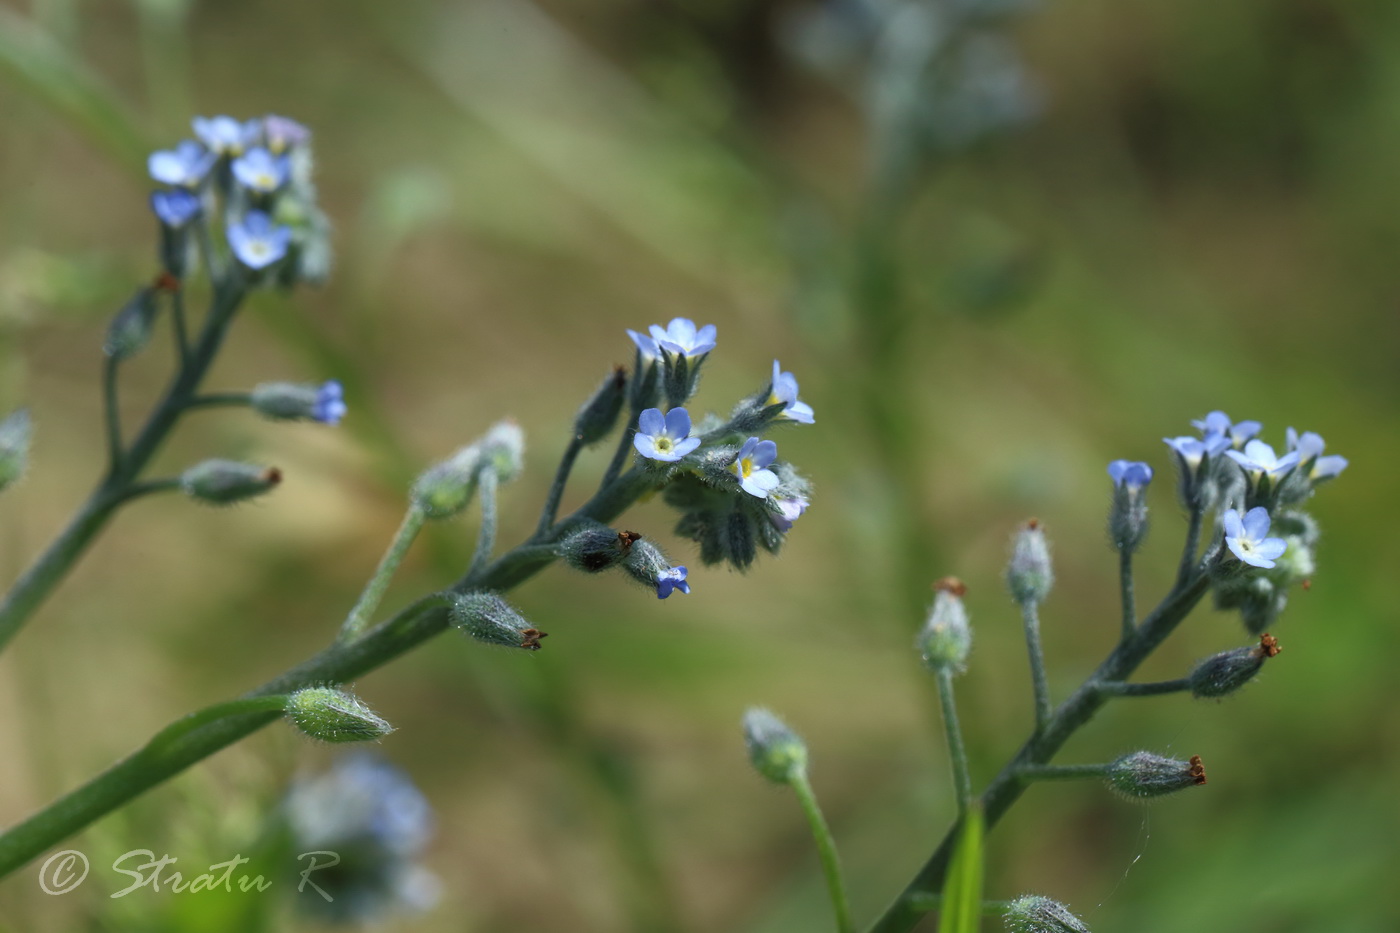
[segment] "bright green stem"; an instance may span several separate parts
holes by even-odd
[[[962,737],[959,720],[956,710],[951,670],[941,669],[936,675],[944,723],[960,817],[967,812],[971,802],[972,790],[967,754]]]
[[[252,393],[212,393],[203,394],[190,399],[186,407],[190,409],[212,407],[227,407],[250,406],[252,402]]]
[[[1034,692],[1036,731],[1043,731],[1049,721],[1052,709],[1041,641],[1038,614],[1038,603],[1033,599],[1027,599],[1021,606]]]
[[[142,749],[0,835],[0,878],[14,871],[56,843],[192,765],[277,719],[278,712],[266,710],[217,715],[213,720],[184,731],[154,752]],[[344,683],[377,668],[441,633],[449,626],[450,593],[426,596],[352,642],[339,642],[245,696],[250,699],[289,694],[302,687]],[[540,571],[558,556],[552,539],[532,538],[490,564],[463,578],[453,589],[458,593],[473,590],[507,591]],[[555,536],[573,520],[612,521],[650,487],[651,479],[637,469],[620,476],[558,527]]]
[[[544,535],[553,526],[563,492],[577,457],[583,446],[581,439],[575,435],[566,448],[551,486],[536,529],[536,535]]]
[[[136,756],[159,754],[177,746],[185,736],[209,724],[227,717],[247,713],[269,711],[283,712],[291,696],[274,694],[270,695],[241,698],[213,705],[189,714],[165,727],[151,739],[143,749],[137,752]]]
[[[364,588],[357,602],[342,624],[339,641],[343,643],[353,641],[365,630],[379,606],[392,579],[410,547],[426,522],[426,513],[415,504],[409,507],[399,528],[374,573]]]
[[[1190,682],[1186,677],[1177,680],[1147,683],[1105,682],[1097,684],[1097,689],[1106,695],[1128,697],[1154,696],[1188,691],[1192,688]]]
[[[188,365],[179,370],[149,418],[122,457],[119,465],[114,464],[68,525],[12,587],[0,605],[0,651],[12,639],[62,579],[120,505],[129,498],[128,491],[184,411],[219,350],[235,311],[243,296],[243,288],[238,284],[217,288],[208,318]]]
[[[498,522],[497,493],[499,482],[497,475],[494,470],[486,469],[480,472],[478,483],[478,496],[481,514],[477,545],[467,575],[473,575],[488,562],[494,549]],[[548,533],[546,529],[537,532],[536,537],[543,537]]]
[[[932,912],[940,909],[943,901],[943,896],[939,894],[916,894],[909,899],[911,905],[924,912]],[[1002,916],[1010,911],[1012,902],[1006,901],[983,901],[981,907],[982,913],[987,916]]]
[[[1017,778],[1027,782],[1040,781],[1075,780],[1102,778],[1106,773],[1110,765],[1106,763],[1094,764],[1064,765],[1036,764],[1028,764],[1018,768],[1015,774]]]
[[[1122,628],[1121,636],[1124,641],[1131,636],[1137,625],[1134,589],[1134,579],[1132,561],[1132,552],[1125,548],[1120,551],[1120,587],[1122,611]]]
[[[855,930],[843,881],[835,842],[825,821],[805,771],[800,771],[789,781],[808,820],[818,851],[835,918],[838,933],[851,933]]]

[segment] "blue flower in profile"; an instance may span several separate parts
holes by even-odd
[[[1232,458],[1245,470],[1256,477],[1262,474],[1272,475],[1289,470],[1298,464],[1300,457],[1296,450],[1288,453],[1281,457],[1277,456],[1273,448],[1263,441],[1251,440],[1245,445],[1243,453],[1232,449],[1226,451],[1226,455]]]
[[[665,329],[657,325],[650,325],[649,330],[651,336],[662,350],[691,358],[701,356],[708,353],[714,349],[717,330],[713,323],[698,329],[691,319],[677,317],[673,319]]]
[[[250,191],[266,194],[276,190],[286,183],[290,172],[290,164],[287,156],[275,156],[263,147],[254,147],[233,161],[231,167],[233,174],[237,181]]]
[[[154,180],[161,183],[192,189],[200,184],[216,160],[216,155],[193,140],[186,140],[178,143],[175,149],[157,151],[148,156],[148,172]]]
[[[348,412],[348,408],[344,401],[342,384],[335,380],[329,380],[322,384],[317,393],[311,415],[312,419],[330,425],[338,425],[341,420]]]
[[[810,405],[800,401],[797,381],[791,372],[782,372],[779,361],[775,359],[773,363],[773,372],[768,405],[783,403],[785,407],[780,417],[806,424],[814,424],[814,412]]]
[[[1247,512],[1242,518],[1237,510],[1231,508],[1223,513],[1222,522],[1226,546],[1238,559],[1253,566],[1267,569],[1275,566],[1276,560],[1287,549],[1287,544],[1283,539],[1267,537],[1271,522],[1267,508],[1255,507]]]
[[[663,571],[657,575],[656,585],[658,599],[667,599],[673,590],[679,590],[688,596],[691,591],[689,585],[686,581],[687,569],[684,565],[679,565]]]
[[[772,501],[778,508],[778,512],[769,512],[768,517],[773,526],[779,531],[785,533],[790,531],[794,523],[805,511],[809,505],[809,501],[804,495],[773,497]]]
[[[263,133],[268,149],[275,153],[279,154],[293,148],[307,144],[312,136],[309,129],[295,120],[277,115],[269,114],[262,119]]]
[[[744,491],[758,498],[766,499],[769,495],[781,482],[777,474],[766,468],[777,459],[777,444],[770,440],[761,440],[757,437],[750,437],[744,444],[729,468],[735,475]]]
[[[685,408],[673,408],[663,416],[659,408],[650,408],[641,412],[638,422],[638,430],[634,437],[634,446],[643,457],[663,462],[676,462],[700,446],[702,440],[690,436],[691,420]]]
[[[1262,428],[1262,424],[1257,421],[1232,422],[1228,415],[1222,411],[1212,411],[1204,419],[1193,420],[1192,425],[1202,432],[1203,438],[1208,446],[1217,445],[1220,439],[1225,439],[1227,446],[1241,447],[1249,440],[1256,436]],[[1211,452],[1218,453],[1219,449]]]
[[[628,329],[626,331],[640,352],[644,362],[659,358],[661,354],[656,339],[632,330]]]
[[[1131,490],[1141,489],[1149,484],[1153,477],[1153,471],[1148,463],[1123,460],[1115,460],[1108,465],[1107,470],[1116,487],[1125,487]]]
[[[1301,464],[1313,463],[1309,472],[1309,480],[1318,481],[1333,478],[1342,472],[1348,465],[1347,458],[1338,455],[1322,456],[1325,446],[1323,438],[1314,432],[1304,432],[1301,436],[1290,426],[1286,432],[1288,451],[1297,453]]]
[[[262,269],[283,258],[286,254],[291,238],[291,231],[288,227],[274,224],[269,216],[261,211],[249,210],[241,221],[230,221],[227,228],[227,237],[230,248],[241,262],[252,270]]]
[[[176,229],[183,227],[201,212],[202,205],[198,196],[183,188],[168,190],[160,190],[152,192],[150,199],[152,211],[165,226]]]
[[[192,122],[192,127],[195,133],[210,151],[218,154],[239,155],[256,141],[262,129],[260,122],[254,119],[245,123],[223,114],[211,118],[195,117]]]
[[[1164,442],[1178,455],[1186,466],[1192,470],[1198,467],[1204,457],[1211,452],[1203,441],[1197,438],[1189,436],[1181,436],[1174,438],[1163,438]]]

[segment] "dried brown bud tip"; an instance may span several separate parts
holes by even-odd
[[[1189,760],[1189,775],[1193,778],[1196,785],[1205,785],[1207,782],[1205,771],[1201,757],[1197,755],[1193,755]]]
[[[1277,655],[1282,650],[1276,638],[1268,633],[1264,633],[1261,637],[1260,642],[1260,650],[1265,657],[1271,658]]]
[[[960,578],[953,576],[947,576],[935,581],[932,585],[932,589],[936,592],[947,592],[960,598],[964,596],[966,592],[966,585]]]

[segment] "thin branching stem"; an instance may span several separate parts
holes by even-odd
[[[478,485],[478,496],[481,514],[477,545],[468,572],[469,576],[474,575],[488,563],[494,550],[498,523],[498,511],[497,494],[499,482],[495,470],[485,469],[480,474]]]
[[[971,803],[972,789],[968,759],[960,728],[960,724],[955,704],[952,671],[941,668],[936,674],[942,714],[957,798],[960,819],[966,813]]]
[[[368,581],[355,605],[342,624],[339,637],[340,642],[353,641],[366,629],[379,606],[395,573],[426,521],[426,513],[414,502],[407,510],[399,528],[374,573]]]
[[[1124,697],[1136,697],[1153,696],[1190,691],[1191,685],[1188,677],[1175,680],[1147,683],[1103,682],[1098,684],[1097,688],[1106,695]]]
[[[1120,562],[1120,588],[1122,608],[1122,622],[1121,639],[1126,640],[1132,636],[1137,624],[1134,587],[1133,556],[1132,551],[1126,548],[1122,548],[1119,554]]]
[[[1015,773],[1016,777],[1024,781],[1049,781],[1090,779],[1104,777],[1109,767],[1107,763],[1060,765],[1042,764],[1027,764],[1018,768]]]
[[[1036,731],[1043,731],[1051,716],[1051,703],[1041,641],[1038,613],[1038,602],[1034,599],[1026,599],[1021,605],[1024,631],[1027,644],[1029,661],[1032,677],[1034,696]]]
[[[576,435],[570,441],[562,457],[554,479],[547,496],[536,530],[537,535],[545,535],[554,524],[563,492],[577,457],[583,446],[581,438]]]
[[[805,770],[800,770],[789,782],[795,793],[809,823],[818,852],[825,881],[829,894],[838,933],[853,933],[855,928],[843,879],[836,844],[822,813]]]
[[[119,358],[109,353],[104,359],[103,368],[103,383],[104,417],[108,453],[109,471],[114,474],[120,470],[124,453],[119,409],[118,386]]]
[[[182,369],[189,365],[191,350],[188,334],[186,313],[184,303],[183,288],[182,284],[170,290],[171,300],[173,329],[177,352],[178,365]]]

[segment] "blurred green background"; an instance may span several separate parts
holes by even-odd
[[[624,330],[685,315],[720,329],[697,406],[723,410],[765,381],[774,355],[798,376],[818,423],[776,437],[818,490],[783,554],[743,575],[692,566],[693,595],[660,603],[642,591],[551,567],[513,598],[552,638],[536,656],[442,638],[355,685],[398,729],[381,747],[432,799],[439,830],[425,862],[445,885],[436,909],[386,926],[414,931],[819,930],[829,926],[814,853],[795,802],[747,768],[737,723],[747,704],[770,705],[804,735],[862,921],[884,907],[941,837],[955,809],[934,693],[910,646],[932,579],[952,572],[967,580],[977,648],[958,695],[979,784],[1021,743],[1032,712],[1018,617],[999,579],[1012,529],[1033,514],[1050,529],[1060,582],[1042,615],[1053,690],[1062,698],[1110,648],[1117,629],[1116,563],[1103,534],[1111,458],[1147,459],[1157,467],[1154,532],[1138,564],[1142,609],[1168,584],[1181,536],[1163,438],[1214,408],[1262,421],[1276,446],[1287,426],[1320,431],[1352,467],[1314,501],[1324,532],[1318,575],[1276,631],[1285,650],[1252,688],[1225,703],[1135,699],[1112,705],[1065,749],[1062,761],[1100,761],[1139,747],[1206,760],[1209,786],[1141,809],[1087,786],[1034,787],[990,838],[989,897],[1041,892],[1068,903],[1097,930],[1362,933],[1399,927],[1397,766],[1394,488],[1400,337],[1400,8],[1383,0],[1053,1],[995,28],[1013,37],[1037,86],[1038,114],[1009,132],[930,160],[873,209],[865,60],[819,74],[792,51],[812,4],[761,0],[142,2],[35,0],[0,7],[0,410],[31,405],[38,437],[30,476],[0,500],[0,576],[18,575],[95,481],[102,452],[97,365],[104,321],[155,267],[144,153],[186,136],[191,114],[289,114],[315,130],[323,204],[336,225],[337,270],[325,288],[256,298],[210,380],[220,390],[272,379],[343,379],[352,409],[342,430],[272,425],[231,410],[193,415],[161,458],[167,471],[208,456],[246,456],[282,467],[284,488],[251,506],[215,512],[171,497],[126,510],[0,662],[0,823],[11,823],[111,763],[181,712],[234,695],[297,662],[328,641],[397,524],[411,476],[509,414],[530,437],[527,475],[502,493],[504,545],[528,536],[576,407],[613,363],[631,359]],[[272,727],[70,840],[95,861],[88,885],[62,899],[41,894],[34,865],[0,885],[0,930],[310,930],[269,893],[261,921],[224,900],[143,892],[118,901],[102,858],[146,847],[196,870],[251,848],[292,775],[326,766],[332,753]],[[458,576],[475,533],[471,520],[431,529],[390,593],[389,609]],[[1174,678],[1199,656],[1248,642],[1235,618],[1203,608],[1139,675]],[[158,344],[130,368],[124,403],[132,420],[160,388],[169,354]],[[564,508],[580,504],[607,460],[605,450],[582,458]],[[666,540],[672,518],[658,501],[620,523]]]

